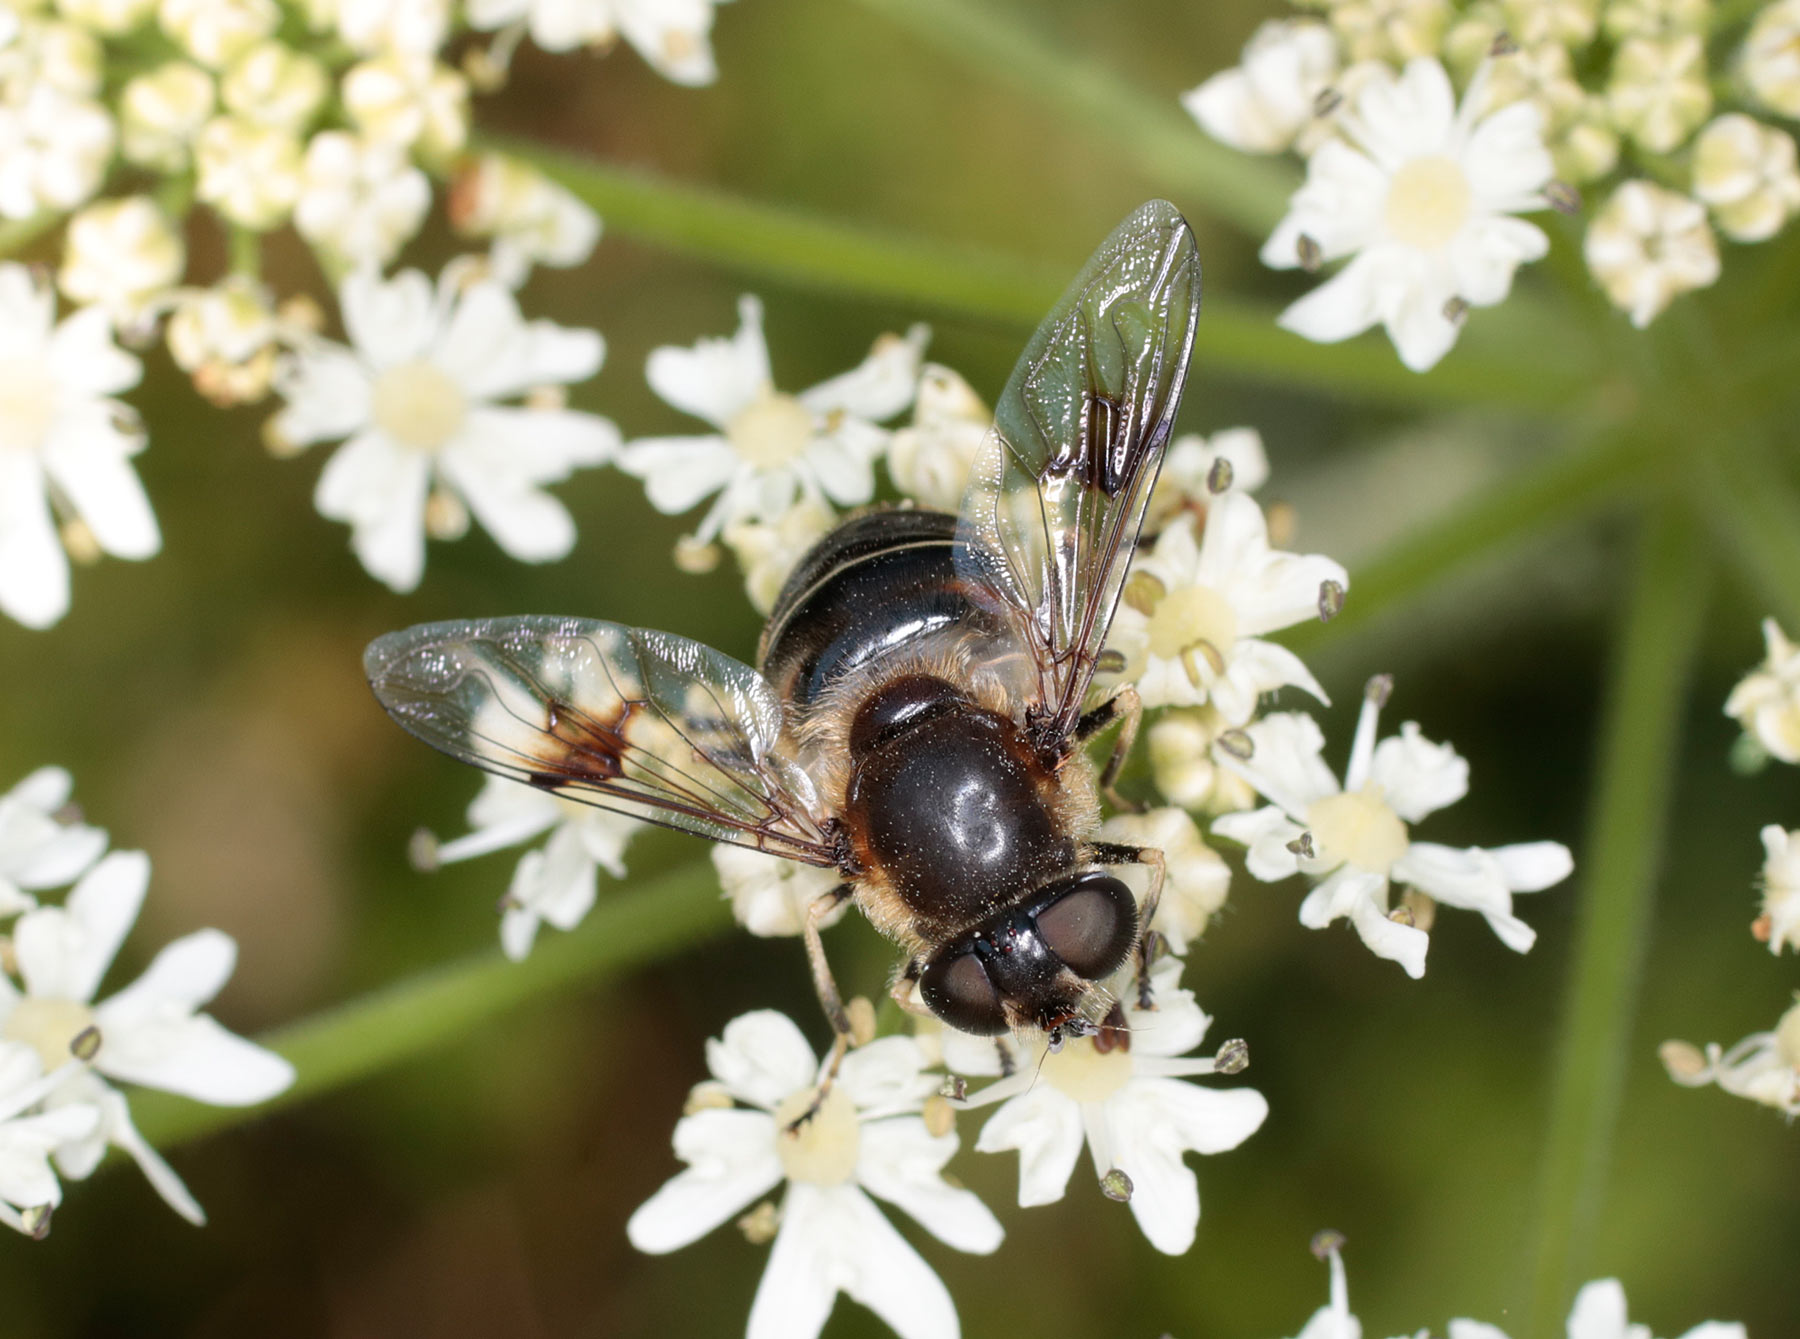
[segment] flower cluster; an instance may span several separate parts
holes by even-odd
[[[1215,74],[1183,97],[1185,107],[1209,135],[1244,152],[1301,154],[1307,178],[1261,253],[1266,265],[1310,271],[1345,257],[1345,268],[1283,312],[1281,324],[1311,340],[1339,341],[1380,323],[1408,367],[1425,371],[1451,348],[1470,309],[1504,301],[1518,266],[1547,254],[1547,234],[1518,215],[1548,208],[1574,212],[1579,188],[1606,193],[1588,224],[1582,253],[1597,284],[1637,327],[1647,326],[1678,294],[1714,283],[1720,272],[1718,233],[1739,244],[1766,241],[1800,209],[1795,138],[1775,121],[1800,116],[1800,66],[1791,54],[1800,26],[1795,0],[1717,9],[1701,0],[1615,0],[1576,4],[1534,4],[1503,0],[1368,5],[1360,0],[1296,0],[1323,15],[1270,20],[1250,38],[1239,66]]]
[[[1728,1048],[1712,1042],[1701,1048],[1680,1040],[1665,1041],[1659,1051],[1670,1078],[1688,1087],[1715,1084],[1725,1091],[1774,1108],[1791,1117],[1800,1115],[1800,1005],[1791,1005],[1770,1030],[1751,1034]],[[1762,623],[1767,655],[1763,664],[1740,681],[1729,696],[1723,710],[1743,728],[1736,757],[1740,765],[1751,770],[1774,760],[1800,764],[1800,654],[1772,617]],[[1788,946],[1800,951],[1800,832],[1769,823],[1759,832],[1766,857],[1761,871],[1762,905],[1750,928],[1753,937],[1779,956]]]
[[[1578,1291],[1566,1323],[1566,1339],[1653,1339],[1648,1326],[1630,1322],[1624,1288],[1616,1278],[1590,1281]],[[1321,1232],[1314,1237],[1313,1253],[1328,1262],[1330,1273],[1328,1302],[1318,1309],[1299,1333],[1297,1339],[1357,1339],[1362,1333],[1361,1322],[1349,1308],[1346,1270],[1342,1258],[1343,1237],[1336,1232]],[[1463,1318],[1449,1320],[1446,1339],[1507,1339],[1506,1333],[1494,1324]],[[1678,1339],[1747,1339],[1746,1327],[1736,1322],[1707,1321],[1689,1328]]]
[[[32,628],[55,624],[69,608],[69,559],[150,558],[161,546],[154,514],[130,463],[147,439],[123,395],[139,382],[138,349],[161,337],[200,395],[220,407],[259,402],[275,389],[288,401],[267,437],[278,454],[330,437],[351,438],[322,474],[319,511],[352,527],[354,551],[375,576],[402,591],[418,582],[425,535],[460,536],[472,513],[509,554],[530,562],[562,557],[574,540],[571,520],[541,487],[612,456],[612,425],[563,408],[563,386],[592,377],[602,356],[599,336],[524,321],[512,296],[534,267],[580,265],[597,242],[600,221],[584,203],[525,163],[494,153],[468,154],[471,92],[496,89],[524,37],[551,51],[607,47],[621,36],[666,78],[692,85],[716,78],[709,40],[715,0],[411,0],[405,4],[334,0],[72,0],[0,10],[0,218],[54,228],[53,285],[75,309],[58,320],[52,283],[17,265],[0,265],[0,442],[7,476],[0,483],[0,611]],[[333,278],[352,352],[319,337],[325,314],[309,295],[276,295],[260,277],[262,245],[272,232],[292,228]],[[435,298],[417,273],[381,277],[423,229],[435,195],[443,200],[453,230],[487,250],[445,265]],[[204,215],[231,240],[225,273],[196,273],[184,246],[190,216]],[[480,35],[452,66],[445,48],[462,25]],[[495,438],[503,426],[534,446],[521,453]],[[103,194],[113,180],[131,183],[130,193]]]
[[[294,1071],[285,1059],[233,1034],[201,1010],[221,989],[234,970],[237,946],[227,934],[208,928],[165,946],[135,982],[96,1002],[102,981],[138,915],[149,884],[150,862],[142,852],[106,852],[107,833],[83,823],[70,804],[71,778],[59,768],[42,768],[0,798],[0,916],[14,918],[6,944],[6,972],[0,972],[0,1222],[29,1235],[43,1237],[63,1193],[56,1174],[79,1181],[93,1173],[110,1145],[131,1156],[166,1202],[190,1223],[204,1223],[204,1212],[177,1175],[136,1130],[122,1083],[161,1089],[215,1105],[246,1106],[269,1100],[292,1084]],[[60,903],[40,904],[35,894],[73,884]]]

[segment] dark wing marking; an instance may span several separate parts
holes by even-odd
[[[1180,213],[1165,201],[1151,201],[1126,219],[1098,249],[1033,335],[997,403],[995,429],[981,450],[962,509],[958,562],[965,574],[1016,608],[1038,664],[1039,691],[1031,725],[1044,745],[1061,750],[1074,729],[1111,621],[1179,404],[1200,306],[1200,269],[1192,234]]]
[[[364,668],[377,699],[402,727],[434,747],[490,772],[643,820],[820,866],[837,863],[812,781],[792,758],[778,697],[755,670],[701,644],[669,634],[573,618],[524,617],[425,624],[378,638],[365,652]]]

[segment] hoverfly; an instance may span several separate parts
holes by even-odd
[[[999,400],[959,516],[918,509],[874,509],[846,520],[798,563],[761,637],[756,669],[679,635],[578,618],[524,617],[426,624],[376,639],[364,657],[374,695],[401,726],[434,747],[481,768],[590,805],[840,872],[843,884],[814,904],[804,937],[819,997],[841,1038],[850,1028],[818,932],[823,915],[848,898],[907,953],[891,987],[897,1001],[972,1034],[1041,1029],[1053,1045],[1108,1024],[1118,1007],[1100,984],[1139,946],[1140,911],[1130,889],[1106,868],[1137,862],[1150,868],[1146,926],[1163,879],[1161,851],[1094,841],[1101,803],[1132,743],[1141,709],[1131,687],[1084,709],[1180,400],[1200,301],[1200,271],[1191,230],[1174,206],[1157,200],[1137,209],[1098,249],[1029,341]],[[1083,743],[1115,720],[1121,724],[1110,760],[1098,777]]]

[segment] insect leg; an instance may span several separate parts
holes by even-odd
[[[918,958],[910,961],[894,976],[889,987],[890,998],[903,1010],[912,1015],[923,1017],[935,1017],[926,1005],[913,998],[913,990],[921,975],[924,965]]]
[[[852,1027],[825,953],[820,930],[821,921],[852,895],[851,885],[845,882],[813,901],[808,910],[803,931],[803,938],[815,989],[828,1020],[839,1039],[849,1039]]]
[[[1136,950],[1140,1007],[1150,1008],[1149,970],[1161,947],[1161,935],[1152,928],[1166,876],[1166,858],[1162,849],[1107,842],[1087,843],[1086,851],[1090,858],[1104,865],[1139,864],[1150,870],[1150,880],[1140,913],[1140,928]]]
[[[1109,698],[1084,715],[1077,723],[1074,734],[1077,741],[1085,741],[1117,719],[1122,722],[1112,750],[1100,777],[1100,786],[1104,798],[1117,809],[1136,812],[1143,807],[1124,800],[1116,790],[1115,783],[1133,747],[1144,710],[1139,693],[1132,684],[1124,684]]]

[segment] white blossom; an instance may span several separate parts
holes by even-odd
[[[953,512],[958,509],[972,472],[974,460],[993,422],[992,411],[957,372],[938,364],[926,362],[921,368],[911,424],[893,431],[886,458],[887,470],[899,491],[926,507]]]
[[[1330,20],[1351,61],[1383,61],[1404,62],[1433,53],[1438,48],[1450,17],[1449,0],[1327,0]]]
[[[772,522],[743,518],[726,523],[720,538],[732,552],[744,576],[747,596],[759,613],[769,613],[796,564],[842,519],[820,498],[804,497]],[[692,549],[691,545],[678,546],[677,559],[679,565],[683,554]]]
[[[1213,814],[1256,807],[1255,793],[1241,777],[1217,765],[1213,758],[1213,746],[1221,734],[1231,727],[1217,709],[1210,704],[1199,708],[1171,710],[1160,715],[1148,730],[1147,753],[1156,789],[1168,800],[1187,809]]]
[[[1188,1151],[1211,1154],[1235,1148],[1260,1127],[1269,1109],[1263,1095],[1249,1088],[1213,1090],[1183,1080],[1215,1072],[1215,1057],[1189,1056],[1212,1023],[1188,991],[1178,988],[1181,961],[1167,956],[1151,970],[1152,1007],[1141,1008],[1131,988],[1122,1002],[1125,1027],[1068,1041],[1051,1053],[1040,1038],[1027,1053],[1015,1055],[1013,1072],[969,1096],[970,1107],[1002,1103],[982,1129],[975,1146],[981,1152],[1019,1151],[1021,1207],[1059,1201],[1086,1143],[1097,1179],[1121,1171],[1127,1180],[1130,1209],[1149,1242],[1165,1254],[1183,1254],[1195,1240],[1200,1212],[1197,1179],[1182,1159]],[[970,1074],[999,1073],[1000,1055],[995,1042],[946,1032],[942,1041],[951,1067]]]
[[[166,327],[166,341],[175,364],[192,376],[197,391],[221,407],[257,401],[265,395],[274,377],[277,335],[283,329],[267,287],[245,274],[228,275],[211,288],[183,290],[177,297]]]
[[[1600,0],[1502,0],[1501,13],[1508,32],[1523,44],[1534,45],[1544,42],[1554,42],[1573,47],[1585,46],[1596,34]]]
[[[1628,1322],[1627,1302],[1623,1288],[1618,1279],[1602,1279],[1587,1283],[1578,1293],[1567,1321],[1567,1339],[1649,1339],[1649,1327]],[[1679,1339],[1746,1339],[1745,1326],[1735,1322],[1706,1321],[1685,1331]]]
[[[1771,110],[1790,118],[1800,117],[1800,0],[1776,0],[1759,11],[1746,39],[1742,56],[1742,69],[1753,95]]]
[[[1295,1339],[1362,1339],[1361,1323],[1348,1307],[1347,1275],[1342,1259],[1341,1238],[1331,1234],[1322,1234],[1329,1274],[1328,1301],[1314,1312]],[[1451,1339],[1465,1339],[1454,1334]]]
[[[1208,846],[1193,819],[1183,809],[1167,807],[1116,815],[1101,825],[1101,840],[1160,849],[1166,864],[1164,883],[1153,922],[1145,927],[1161,933],[1174,955],[1185,955],[1192,943],[1201,937],[1214,915],[1223,907],[1229,887],[1230,869],[1222,857]]]
[[[1272,882],[1301,872],[1318,882],[1300,906],[1300,923],[1315,929],[1347,917],[1372,952],[1397,962],[1415,979],[1425,973],[1427,930],[1389,913],[1390,881],[1408,885],[1440,903],[1480,912],[1503,943],[1521,953],[1531,948],[1537,932],[1513,914],[1512,894],[1542,890],[1566,878],[1574,868],[1568,848],[1550,841],[1465,850],[1413,840],[1409,826],[1466,795],[1469,765],[1449,746],[1426,741],[1415,723],[1404,723],[1399,735],[1375,742],[1382,690],[1373,688],[1365,697],[1342,786],[1320,757],[1324,738],[1312,717],[1294,712],[1270,715],[1245,730],[1252,749],[1246,762],[1219,746],[1215,760],[1239,774],[1272,803],[1253,812],[1224,815],[1213,823],[1213,831],[1247,846],[1246,869],[1258,879]]]
[[[1236,149],[1258,153],[1276,153],[1290,148],[1308,127],[1318,123],[1318,100],[1339,74],[1338,42],[1327,24],[1309,18],[1264,21],[1244,47],[1240,65],[1220,72],[1181,96],[1182,105],[1210,136]]]
[[[940,1171],[959,1146],[954,1132],[934,1136],[916,1113],[939,1085],[917,1040],[902,1035],[880,1039],[849,1052],[822,1093],[831,1060],[819,1065],[798,1028],[779,1012],[759,1011],[736,1018],[706,1050],[719,1096],[743,1105],[708,1102],[681,1119],[674,1132],[675,1155],[688,1165],[631,1216],[626,1231],[634,1247],[662,1254],[689,1244],[785,1183],[772,1250],[749,1317],[748,1339],[815,1339],[841,1291],[869,1308],[905,1339],[956,1339],[960,1332],[953,1302],[938,1277],[877,1209],[870,1195],[897,1206],[943,1243],[967,1252],[990,1254],[1003,1237],[999,1223],[972,1193],[947,1183]]]
[[[731,903],[734,918],[752,934],[763,938],[801,935],[811,906],[843,883],[835,869],[810,866],[749,848],[717,843],[710,852],[725,896]],[[822,917],[821,928],[835,924],[848,911],[849,899],[845,899]]]
[[[597,332],[524,319],[511,292],[490,279],[459,287],[454,269],[448,267],[436,287],[416,270],[387,279],[359,270],[340,285],[340,303],[352,348],[319,338],[303,344],[279,375],[277,388],[289,403],[271,424],[275,436],[295,445],[348,437],[324,469],[314,498],[321,514],[352,525],[352,548],[370,573],[400,592],[416,587],[424,571],[427,498],[435,484],[448,507],[465,506],[510,557],[541,563],[565,557],[576,540],[573,520],[543,486],[566,479],[574,469],[605,463],[618,448],[618,431],[607,418],[546,404],[517,406],[497,402],[539,388],[585,380],[598,370],[605,350]]]
[[[1767,856],[1762,871],[1763,898],[1760,917],[1753,927],[1757,937],[1768,942],[1772,953],[1779,954],[1784,946],[1791,945],[1800,951],[1800,834],[1787,831],[1778,824],[1764,826],[1760,834]]]
[[[391,52],[355,65],[344,77],[342,89],[346,111],[367,138],[404,149],[415,146],[427,158],[444,159],[460,150],[467,139],[469,120],[469,87],[466,77],[422,53]]]
[[[104,199],[85,208],[69,221],[58,283],[64,294],[76,302],[102,306],[120,326],[128,328],[144,323],[149,305],[179,282],[186,259],[181,236],[154,201],[145,195]]]
[[[1739,242],[1759,242],[1774,236],[1800,208],[1800,172],[1796,166],[1796,143],[1789,133],[1736,112],[1715,119],[1697,137],[1694,148],[1694,195],[1709,207],[1722,233]]]
[[[23,265],[0,263],[0,610],[30,627],[46,627],[58,621],[69,607],[69,565],[58,533],[57,514],[81,520],[102,552],[130,559],[147,559],[160,549],[160,535],[150,504],[129,462],[147,443],[130,407],[111,397],[138,384],[141,368],[137,359],[116,347],[105,310],[89,306],[56,323],[54,293]]]
[[[285,128],[260,124],[235,114],[212,118],[200,132],[195,149],[198,170],[197,195],[230,221],[259,231],[273,228],[286,219],[301,191],[303,152],[299,139]]]
[[[1268,481],[1269,465],[1261,434],[1252,427],[1236,427],[1218,430],[1210,438],[1192,432],[1176,438],[1168,448],[1144,520],[1145,533],[1158,534],[1180,510],[1192,510],[1203,515],[1214,495],[1214,484],[1224,485],[1218,491],[1252,493]]]
[[[1613,304],[1628,314],[1634,327],[1645,328],[1678,294],[1713,284],[1721,273],[1717,245],[1703,207],[1699,202],[1641,179],[1623,182],[1590,224],[1584,242],[1584,258]]]
[[[21,1042],[0,1041],[0,1222],[19,1232],[36,1232],[19,1211],[42,1211],[61,1203],[62,1190],[49,1160],[55,1149],[90,1136],[100,1124],[101,1112],[88,1103],[69,1103],[47,1111],[33,1111],[76,1066],[67,1057],[53,1074],[45,1077],[36,1049]]]
[[[1671,1079],[1684,1086],[1696,1087],[1715,1084],[1728,1093],[1774,1108],[1791,1118],[1800,1115],[1800,1002],[1787,1009],[1772,1031],[1752,1033],[1727,1049],[1711,1042],[1701,1051],[1685,1041],[1668,1041],[1661,1046],[1660,1054]]]
[[[347,44],[358,53],[371,54],[387,51],[434,53],[443,45],[450,28],[451,0],[310,0],[317,19],[333,25]]]
[[[1703,38],[1694,32],[1663,39],[1639,37],[1627,40],[1613,57],[1607,94],[1612,116],[1621,129],[1652,153],[1666,153],[1680,146],[1709,116],[1712,104]]]
[[[691,348],[663,346],[650,354],[645,372],[652,389],[668,403],[713,425],[716,434],[641,439],[628,444],[619,463],[624,470],[644,480],[649,501],[664,514],[683,513],[717,492],[694,537],[709,543],[727,523],[737,519],[774,520],[803,497],[825,498],[842,507],[868,503],[874,492],[873,460],[888,440],[888,432],[875,424],[904,410],[913,401],[928,330],[916,325],[905,338],[884,334],[861,365],[793,396],[773,388],[760,300],[747,295],[739,301],[740,329],[730,339],[706,338]]]
[[[120,98],[120,148],[123,156],[131,162],[163,172],[179,172],[187,166],[200,131],[212,116],[216,102],[213,76],[193,63],[174,59],[127,82]]]
[[[98,189],[115,145],[115,124],[105,108],[80,89],[79,71],[70,71],[66,80],[60,80],[35,60],[29,65],[11,68],[0,85],[0,217],[28,219],[45,210],[70,210],[82,204]],[[6,54],[28,59],[29,45],[18,45]]]
[[[233,62],[220,83],[220,97],[227,109],[253,122],[298,134],[304,132],[332,89],[330,78],[323,65],[314,57],[277,41],[264,41],[247,50]]]
[[[9,916],[37,905],[30,893],[72,884],[100,858],[107,844],[107,833],[64,812],[69,805],[73,783],[67,770],[49,765],[32,772],[0,798],[0,916]]]
[[[1266,523],[1260,506],[1246,494],[1228,493],[1211,502],[1202,536],[1196,537],[1196,517],[1185,513],[1163,531],[1152,549],[1136,558],[1109,635],[1109,646],[1125,655],[1124,678],[1135,681],[1145,706],[1211,704],[1234,726],[1250,720],[1261,695],[1291,684],[1325,702],[1324,691],[1295,654],[1262,638],[1268,633],[1320,616],[1322,586],[1329,582],[1345,590],[1349,579],[1341,565],[1321,555],[1296,555],[1269,548]]]
[[[94,98],[101,92],[105,59],[104,47],[94,34],[75,24],[47,20],[17,11],[35,6],[14,4],[5,11],[13,14],[16,26],[10,42],[0,43],[0,89],[8,100],[22,96],[34,87],[45,86],[77,98]]]
[[[164,947],[137,981],[96,1004],[93,997],[140,910],[151,870],[142,852],[115,852],[98,862],[71,891],[63,906],[38,908],[23,915],[12,932],[22,991],[0,975],[0,1038],[33,1046],[46,1072],[58,1070],[73,1055],[91,1067],[56,1089],[62,1100],[99,1106],[103,1117],[92,1134],[59,1145],[57,1159],[65,1174],[80,1179],[92,1172],[109,1140],[134,1157],[172,1208],[197,1224],[205,1217],[178,1178],[134,1132],[123,1096],[104,1082],[111,1079],[158,1088],[215,1105],[242,1106],[266,1101],[292,1084],[293,1068],[285,1059],[230,1032],[200,1009],[216,995],[235,967],[235,942],[218,930],[201,930]]]
[[[145,21],[155,9],[157,0],[57,0],[56,9],[63,18],[108,36],[121,36]]]
[[[679,84],[708,85],[718,77],[709,40],[715,5],[726,0],[469,0],[469,21],[474,28],[489,30],[521,24],[527,27],[535,44],[548,51],[567,51],[583,45],[605,45],[623,36],[658,73]]]
[[[1507,296],[1517,265],[1544,256],[1549,244],[1541,229],[1512,215],[1543,208],[1554,166],[1543,139],[1541,112],[1530,102],[1515,103],[1482,116],[1482,91],[1473,87],[1458,110],[1449,78],[1436,59],[1416,59],[1395,82],[1371,82],[1337,118],[1345,139],[1328,139],[1310,156],[1305,183],[1261,253],[1265,264],[1281,269],[1352,257],[1337,275],[1289,307],[1280,318],[1281,325],[1317,342],[1342,341],[1380,322],[1408,367],[1421,372],[1436,364],[1455,342],[1463,307],[1496,305]]]
[[[403,148],[336,130],[316,134],[308,144],[303,164],[300,191],[294,205],[294,223],[300,234],[347,266],[384,265],[420,230],[432,198],[428,179],[407,158]]]
[[[280,9],[274,0],[159,0],[159,20],[165,32],[199,63],[218,70],[224,67],[272,33],[280,22]]]
[[[495,275],[510,287],[521,286],[534,264],[566,269],[583,263],[591,255],[602,231],[600,217],[578,198],[531,165],[502,154],[484,153],[469,160],[458,173],[449,192],[448,211],[452,225],[464,235],[493,237],[490,261]]]
[[[1774,617],[1767,617],[1762,625],[1766,649],[1765,661],[1736,685],[1724,705],[1724,714],[1736,720],[1749,737],[1766,754],[1786,763],[1800,763],[1800,649],[1788,640]]]
[[[627,816],[571,801],[518,781],[490,775],[468,810],[470,833],[433,849],[435,864],[452,863],[524,843],[550,833],[545,844],[522,855],[501,905],[501,944],[506,955],[516,961],[527,957],[541,922],[565,931],[575,928],[596,902],[598,870],[617,880],[624,877],[623,849],[642,825]]]

